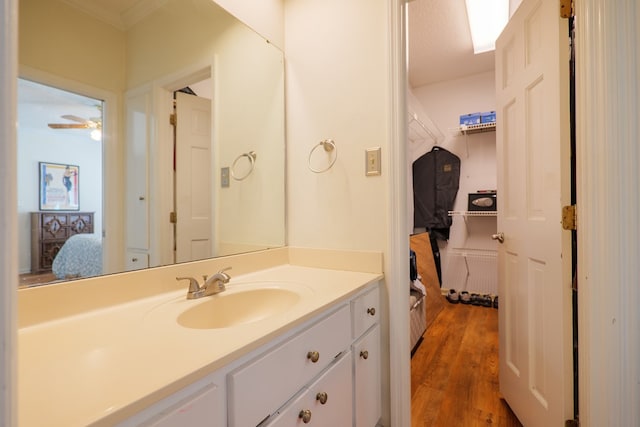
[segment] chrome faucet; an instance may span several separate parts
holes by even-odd
[[[224,272],[232,268],[230,266],[219,271],[210,277],[204,276],[204,282],[202,286],[200,286],[196,278],[190,277],[176,277],[176,280],[189,280],[190,282],[187,295],[187,299],[195,299],[216,294],[222,292],[226,289],[225,285],[230,281],[230,276]]]

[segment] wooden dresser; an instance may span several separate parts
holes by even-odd
[[[53,261],[59,250],[68,238],[76,234],[80,234],[85,233],[90,234],[94,232],[94,212],[57,212],[31,212],[31,273],[39,273],[51,271]]]

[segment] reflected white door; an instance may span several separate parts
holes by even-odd
[[[211,257],[212,251],[212,195],[211,110],[211,100],[178,92],[176,99],[176,111],[178,119],[176,130],[176,211],[177,215],[176,234],[176,262],[192,261]]]
[[[528,427],[543,426],[563,426],[565,420],[573,418],[571,265],[570,233],[561,229],[561,206],[570,204],[569,56],[568,23],[559,17],[558,0],[524,0],[496,43],[497,139],[499,208],[498,215],[498,231],[504,233],[504,243],[498,245],[500,312],[499,318],[500,352],[500,391],[521,422]]]

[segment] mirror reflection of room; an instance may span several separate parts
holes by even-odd
[[[20,285],[27,285],[58,280],[74,274],[76,267],[82,269],[83,275],[90,276],[102,274],[102,258],[100,230],[102,230],[102,101],[19,78],[18,87],[18,183],[19,235],[20,241],[32,243],[20,245],[19,266],[21,274]],[[64,252],[59,250],[73,236]]]
[[[160,2],[141,12],[137,0],[124,1],[24,0],[20,3],[19,48],[21,86],[38,84],[103,99],[105,108],[91,112],[50,111],[53,117],[46,123],[64,125],[56,130],[46,125],[42,132],[55,132],[60,136],[76,130],[68,126],[90,125],[102,134],[92,165],[80,165],[61,149],[55,157],[40,155],[19,166],[26,188],[20,187],[20,272],[23,286],[125,271],[284,246],[284,80],[282,51],[210,0]],[[46,250],[47,268],[32,267],[32,246],[43,246],[31,223],[31,212],[51,212],[36,205],[39,190],[28,183],[38,181],[38,162],[79,166],[79,203],[57,211],[85,214],[81,222],[92,225],[84,230],[100,239],[101,260],[96,263],[102,271],[56,273],[50,268],[64,241]],[[181,148],[168,117],[174,112],[174,92],[189,87],[193,92],[191,98],[209,98],[210,112],[198,118],[198,126],[207,126],[209,151],[206,155],[193,156],[199,163],[183,165],[183,172],[195,172],[181,178],[178,166],[193,147],[174,158],[174,146]],[[187,178],[204,185],[188,197],[180,196],[178,188]],[[241,177],[251,165],[252,172],[242,181],[233,179],[226,186],[224,174],[235,164]],[[178,113],[178,128],[185,130],[190,119]],[[53,146],[51,137],[43,136],[39,141]],[[246,153],[255,153],[250,164]],[[78,256],[70,256],[77,264]]]

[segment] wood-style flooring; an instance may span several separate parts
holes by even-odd
[[[500,398],[498,376],[498,309],[468,305],[447,303],[444,308],[425,333],[423,341],[413,356],[411,366],[412,388],[412,427],[459,427],[490,426],[521,427],[522,425],[503,399]]]
[[[19,277],[19,288],[29,287],[41,284],[53,282],[57,280],[57,277],[51,272],[46,273],[34,274],[29,273],[25,274],[21,274]]]

